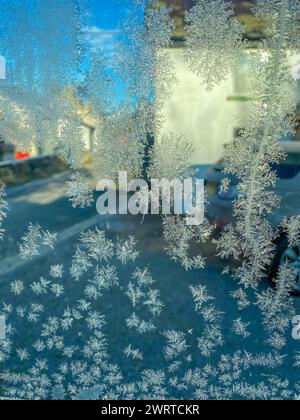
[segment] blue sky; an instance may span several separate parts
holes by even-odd
[[[94,21],[97,26],[104,29],[108,30],[112,30],[117,28],[119,22],[121,22],[125,15],[128,4],[127,0],[91,0],[92,9],[94,13]]]
[[[87,34],[92,44],[95,48],[99,48],[107,50],[112,50],[114,41],[120,34],[119,28],[120,24],[124,19],[129,4],[127,0],[91,0],[92,14],[91,25],[88,29]]]
[[[109,56],[113,56],[114,42],[122,35],[120,28],[124,19],[128,13],[132,0],[90,0],[92,16],[91,18],[90,27],[86,29],[87,36],[93,48],[104,50]],[[115,78],[115,91],[114,100],[115,104],[125,99],[124,84],[122,81]]]

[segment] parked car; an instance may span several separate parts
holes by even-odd
[[[289,217],[300,214],[300,142],[293,141],[283,142],[284,148],[288,155],[287,160],[278,165],[274,168],[278,174],[279,180],[275,191],[282,197],[282,204],[280,208],[276,210],[270,218],[272,225],[276,227],[280,225],[284,217]],[[210,167],[205,176],[206,191],[208,196],[209,203],[207,207],[207,218],[220,229],[233,221],[233,203],[238,197],[238,180],[230,175],[231,185],[226,193],[221,191],[220,187],[222,179],[229,176],[223,173],[223,168],[222,161],[221,161]],[[295,286],[295,293],[300,295],[300,244],[294,248],[289,247],[288,240],[286,234],[282,233],[276,242],[277,248],[273,263],[270,269],[270,279],[273,280],[276,276],[281,265],[288,262],[295,271],[297,275],[297,283]]]

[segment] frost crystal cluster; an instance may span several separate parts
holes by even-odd
[[[80,143],[76,147],[79,123],[74,107],[73,96],[70,92],[75,92],[75,78],[83,58],[83,51],[80,44],[80,32],[83,24],[82,1],[72,1],[52,0],[48,2],[41,0],[28,1],[14,0],[10,1],[2,0],[0,4],[0,30],[1,36],[0,53],[6,59],[7,67],[7,79],[0,81],[0,115],[2,130],[2,135],[6,141],[14,144],[18,150],[29,152],[34,148],[39,148],[46,153],[51,146],[59,148],[71,165],[76,165]]]
[[[233,175],[238,181],[238,197],[234,203],[234,221],[213,241],[214,228],[206,219],[201,226],[187,226],[184,217],[173,216],[163,217],[160,225],[163,236],[164,259],[159,267],[151,265],[152,248],[142,255],[138,238],[130,234],[117,236],[101,225],[83,229],[68,251],[71,260],[60,261],[60,251],[65,245],[61,236],[32,221],[18,239],[17,266],[32,267],[30,282],[20,276],[1,283],[2,288],[0,314],[6,325],[5,338],[0,340],[0,398],[35,400],[44,399],[60,400],[175,399],[181,400],[238,399],[300,399],[300,380],[287,376],[286,367],[300,368],[300,353],[290,354],[287,349],[288,333],[295,311],[291,294],[296,276],[290,265],[284,263],[272,279],[276,288],[266,288],[263,282],[274,256],[276,243],[283,235],[293,249],[300,241],[300,220],[298,215],[283,220],[279,230],[272,227],[270,217],[281,202],[274,191],[277,181],[275,166],[286,158],[279,141],[294,130],[295,101],[292,92],[296,85],[288,64],[291,57],[300,53],[299,34],[300,8],[298,0],[257,0],[253,11],[257,19],[265,22],[265,36],[258,43],[263,52],[252,57],[253,90],[249,93],[248,113],[239,123],[242,129],[238,138],[226,147],[223,158],[224,176],[220,192],[229,191]],[[162,101],[168,96],[175,73],[168,49],[172,44],[172,8],[163,7],[154,0],[129,0],[130,8],[112,55],[89,48],[85,34],[89,12],[85,0],[0,0],[0,54],[7,58],[8,80],[0,80],[0,116],[2,141],[14,144],[17,150],[28,151],[35,147],[44,153],[54,150],[64,158],[72,172],[66,187],[66,195],[74,209],[89,207],[94,203],[94,179],[116,179],[119,171],[126,171],[131,177],[184,178],[195,175],[191,168],[193,149],[188,139],[175,133],[163,133]],[[223,82],[238,65],[242,49],[250,47],[244,36],[244,27],[237,19],[231,2],[223,0],[197,0],[186,16],[186,37],[184,52],[187,63],[209,89]],[[83,143],[79,108],[96,121],[93,155],[89,170],[82,170]],[[217,253],[229,266],[222,267],[224,278],[216,283],[214,269],[206,268],[210,258],[198,251],[204,242],[217,249]],[[159,281],[161,267],[175,265],[177,276],[173,279],[176,301],[170,296],[163,279]],[[4,186],[0,186],[0,239],[5,235],[4,226],[8,208]],[[43,256],[49,257],[47,269],[42,276],[36,276],[36,267]],[[121,101],[115,101],[116,85],[121,79],[124,92]],[[224,298],[223,280],[232,282],[233,291]],[[204,285],[204,275],[210,275],[211,284]],[[110,217],[100,219],[108,226],[112,223]],[[185,289],[187,300],[181,300]],[[149,352],[154,356],[148,364]]]
[[[262,42],[268,56],[267,60],[258,60],[253,65],[257,88],[256,97],[249,106],[249,116],[242,122],[244,127],[239,138],[227,147],[224,156],[224,171],[233,175],[239,179],[239,196],[234,205],[234,212],[236,223],[226,228],[218,242],[219,253],[223,258],[232,257],[240,262],[240,266],[235,271],[234,275],[241,284],[247,288],[256,288],[267,273],[275,252],[275,241],[279,232],[275,231],[269,222],[269,215],[281,204],[274,190],[277,180],[277,174],[272,168],[284,159],[285,155],[279,141],[287,134],[293,132],[294,126],[292,116],[295,112],[295,101],[292,93],[294,83],[288,65],[288,54],[296,54],[297,48],[291,49],[290,40],[290,34],[294,27],[296,2],[274,1],[257,3],[256,12],[258,16],[264,13],[267,7],[270,18],[268,29],[268,37]],[[279,278],[274,280],[279,284],[285,282],[282,293],[286,290],[286,300],[292,287],[290,279],[292,273],[286,277],[279,273]],[[290,228],[287,220],[283,221],[286,230],[296,235],[295,218],[292,218]],[[277,308],[280,312],[280,303]],[[285,323],[289,322],[287,317]]]
[[[223,0],[196,0],[195,6],[186,14],[187,28],[187,36],[185,52],[185,56],[190,67],[195,73],[201,77],[203,82],[210,88],[221,81],[228,76],[230,71],[234,70],[238,64],[243,45],[242,43],[244,30],[243,26],[234,16],[232,4]]]

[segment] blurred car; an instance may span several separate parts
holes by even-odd
[[[280,226],[284,217],[290,217],[300,214],[300,142],[292,141],[282,143],[288,156],[287,160],[274,167],[278,175],[279,180],[276,188],[276,192],[282,199],[282,206],[274,212],[271,217],[271,222],[274,227]],[[237,199],[239,194],[238,187],[238,179],[224,174],[222,160],[209,168],[205,176],[206,193],[208,197],[207,216],[211,222],[220,229],[233,221],[233,203]],[[274,260],[270,269],[270,279],[273,280],[276,276],[281,265],[287,262],[294,269],[297,276],[297,283],[295,286],[295,293],[300,295],[300,243],[296,248],[289,247],[288,239],[286,234],[282,233],[276,242],[277,248]],[[221,192],[221,181],[226,177],[231,180],[231,184],[227,192]]]

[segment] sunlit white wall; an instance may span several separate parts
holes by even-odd
[[[165,120],[163,131],[176,133],[185,135],[193,143],[195,150],[193,158],[193,164],[208,164],[213,163],[219,160],[224,149],[224,145],[228,144],[234,137],[235,130],[239,128],[239,124],[236,117],[245,109],[246,104],[236,100],[232,100],[234,95],[234,80],[232,76],[225,82],[211,91],[207,91],[205,87],[201,84],[201,80],[188,69],[183,56],[183,52],[181,48],[174,48],[169,51],[175,63],[177,78],[171,89],[171,98],[164,102],[163,113]]]

